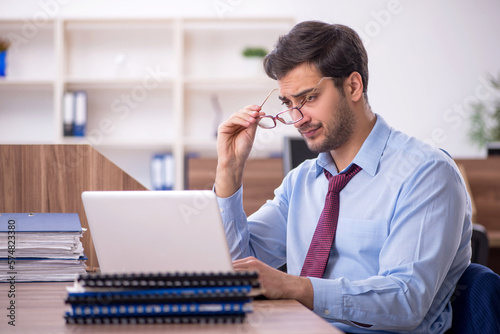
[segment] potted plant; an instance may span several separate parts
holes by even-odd
[[[480,102],[473,105],[471,116],[470,115],[471,126],[469,130],[469,137],[472,142],[482,148],[486,146],[488,149],[493,148],[500,148],[500,98],[499,100],[500,92],[500,74],[498,78],[490,77],[490,82],[492,86],[499,94],[495,96],[495,100],[491,103]]]
[[[243,51],[243,56],[249,58],[254,57],[263,59],[267,54],[268,53],[266,49],[261,47],[246,47]]]
[[[262,67],[262,62],[263,58],[267,55],[268,51],[265,48],[261,47],[246,47],[242,52],[243,57],[247,59],[248,61],[252,63],[252,70],[255,74],[260,75],[258,74],[263,74]]]
[[[9,48],[10,44],[10,42],[6,39],[0,38],[0,77],[4,77],[5,75],[6,63],[6,59],[7,49]]]

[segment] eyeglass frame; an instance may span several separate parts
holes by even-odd
[[[279,112],[274,116],[270,115],[264,115],[259,118],[269,118],[273,120],[274,126],[270,127],[266,127],[260,124],[260,120],[258,124],[261,128],[266,129],[272,129],[277,126],[276,119],[286,125],[291,125],[296,123],[302,120],[304,116],[301,110],[308,101],[308,99],[315,91],[324,79],[334,79],[334,77],[322,77],[312,90],[306,95],[300,104],[300,106],[293,107]],[[292,122],[286,122],[283,118],[279,117],[281,114],[289,112],[295,109],[298,110],[301,116],[300,118]],[[271,90],[266,97],[262,103],[261,102],[260,108],[262,108],[265,103],[274,92],[278,90],[276,87],[275,89]]]

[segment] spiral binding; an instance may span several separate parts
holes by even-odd
[[[147,293],[142,294],[126,295],[115,293],[103,292],[95,295],[79,294],[69,294],[65,302],[72,305],[100,305],[119,304],[170,303],[197,302],[202,302],[239,301],[248,301],[250,300],[246,292],[225,292],[215,293],[177,294],[173,295],[169,294],[162,294],[158,293],[152,294]]]
[[[80,275],[77,280],[83,287],[94,288],[129,288],[134,289],[169,288],[206,287],[217,286],[219,287],[247,285],[255,288],[259,287],[258,276],[257,272],[228,272],[226,273],[141,273],[133,274],[90,274]]]
[[[116,325],[125,324],[217,324],[242,323],[245,318],[245,314],[233,314],[213,316],[214,315],[201,315],[157,316],[137,316],[115,317],[76,317],[67,313],[65,316],[65,320],[67,324],[89,325],[97,324],[112,324]]]

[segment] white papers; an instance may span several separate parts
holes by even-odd
[[[0,260],[0,281],[9,281],[9,278],[14,275],[16,282],[43,281],[73,281],[78,275],[86,273],[86,268],[84,260],[71,260],[49,259],[25,259],[21,260],[17,259],[15,263],[15,274],[9,274],[10,272],[8,260]]]
[[[83,256],[83,246],[80,240],[84,232],[17,232],[15,236],[15,258],[27,258],[78,259]],[[5,234],[0,233],[0,259],[6,257],[3,255],[8,253],[8,241]]]

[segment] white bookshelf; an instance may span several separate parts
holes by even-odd
[[[0,136],[0,144],[34,143],[39,144],[75,144],[90,143],[142,183],[149,187],[150,156],[159,152],[172,152],[176,165],[175,189],[182,189],[184,185],[185,155],[216,156],[215,134],[218,123],[248,104],[259,104],[276,83],[265,76],[262,66],[242,57],[241,52],[246,46],[262,46],[271,50],[279,35],[288,32],[295,20],[287,18],[208,19],[61,19],[47,22],[8,55],[8,71],[6,79],[0,79],[0,117],[4,126]],[[64,137],[62,122],[62,98],[66,90],[83,90],[87,92],[88,103],[87,138]],[[281,151],[281,136],[295,133],[293,127],[280,126],[272,131],[259,131],[254,156],[267,156]],[[14,34],[23,37],[25,20],[0,21],[0,36]],[[270,102],[267,110],[271,113],[281,107]],[[221,110],[217,112],[213,100],[218,100]]]

